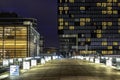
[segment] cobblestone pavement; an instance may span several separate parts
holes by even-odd
[[[20,75],[19,77],[12,79],[8,78],[4,80],[120,80],[120,71],[118,71],[110,67],[106,66],[102,64],[98,64],[92,63],[86,61],[73,59],[63,59],[59,60],[55,60],[48,62],[44,65],[39,65],[21,74]]]

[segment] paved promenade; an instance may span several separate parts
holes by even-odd
[[[120,71],[114,70],[114,69],[110,67],[106,67],[106,66],[102,64],[98,64],[92,63],[86,61],[73,59],[62,59],[60,60],[55,60],[48,62],[47,63],[43,65],[39,65],[33,68],[28,71],[24,72],[18,77],[14,79],[9,79],[11,78],[2,79],[5,80],[120,80]]]

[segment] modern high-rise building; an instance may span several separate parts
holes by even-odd
[[[58,31],[60,43],[60,51],[65,52],[77,51],[79,55],[80,54],[91,54],[110,55],[119,55],[120,53],[120,0],[58,0]]]
[[[39,44],[40,40],[40,35],[36,30],[37,24],[37,20],[33,18],[23,18],[18,16],[17,14],[13,13],[6,13],[2,12],[4,13],[0,13],[0,59],[7,58],[18,58],[31,57],[39,55],[40,48]]]

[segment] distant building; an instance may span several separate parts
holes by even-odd
[[[120,53],[120,0],[58,0],[58,30],[60,45],[60,51],[63,52],[67,52],[65,53],[71,52],[73,51],[78,53],[79,54],[84,54],[88,55],[92,54],[107,55],[119,55]]]
[[[18,16],[17,14],[13,13],[0,13],[0,56],[1,60],[3,58],[21,58],[35,56],[39,55],[39,51],[40,47],[39,45],[40,35],[36,30],[37,24],[37,20],[33,18],[23,18]]]
[[[58,49],[54,47],[46,47],[48,48],[44,48],[44,54],[56,54],[58,51]]]

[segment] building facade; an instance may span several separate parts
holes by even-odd
[[[39,46],[40,34],[35,30],[37,25],[37,20],[32,18],[22,18],[17,16],[17,14],[13,13],[0,13],[0,57],[1,59],[6,58],[21,58],[35,56],[39,55],[39,51],[40,47]]]
[[[119,55],[120,53],[120,15],[120,0],[58,0],[58,31],[60,43],[60,50],[64,52],[78,51],[78,54],[89,54],[110,55]]]
[[[44,51],[45,44],[44,46],[45,42],[44,37],[40,35],[40,43],[39,41],[40,51],[38,52],[43,53]]]

